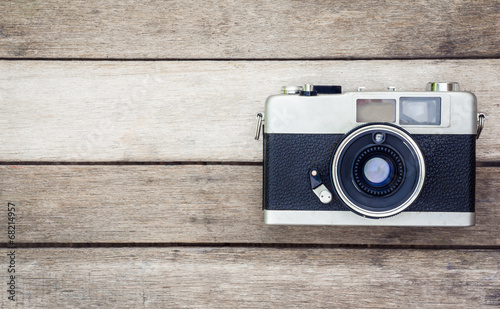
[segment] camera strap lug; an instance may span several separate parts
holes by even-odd
[[[260,138],[262,129],[264,125],[264,113],[260,112],[259,111],[256,115],[257,122],[256,126],[255,135],[255,140],[259,140]]]
[[[477,116],[477,130],[476,139],[479,139],[481,133],[483,129],[486,117],[484,113],[478,113]]]

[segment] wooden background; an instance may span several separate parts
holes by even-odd
[[[500,130],[500,2],[491,0],[461,1],[263,1],[71,1],[0,1],[0,156],[1,252],[0,267],[2,308],[99,308],[193,308],[343,307],[390,308],[412,307],[473,308],[500,306]],[[459,81],[463,89],[476,93],[480,110],[489,116],[477,148],[477,220],[475,228],[338,227],[264,226],[261,207],[262,144],[253,140],[256,111],[263,111],[265,97],[279,92],[281,86],[310,83],[341,84],[347,92],[361,86],[378,91],[394,85],[400,90],[423,90],[427,81]],[[16,204],[16,303],[7,299],[8,266],[7,202]]]

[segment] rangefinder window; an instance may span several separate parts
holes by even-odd
[[[437,97],[400,97],[400,125],[441,125],[441,98]]]
[[[396,100],[392,99],[357,99],[356,104],[357,113],[356,114],[356,122],[395,122],[396,116]]]

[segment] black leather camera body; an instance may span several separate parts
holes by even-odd
[[[470,226],[475,224],[475,153],[478,119],[476,98],[472,93],[459,91],[457,83],[429,83],[425,92],[399,92],[392,88],[382,92],[366,92],[361,88],[356,92],[341,93],[341,86],[315,86],[307,83],[304,87],[283,87],[283,93],[267,98],[264,121],[264,175],[263,198],[264,217],[266,224],[422,226]]]

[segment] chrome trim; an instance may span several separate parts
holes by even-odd
[[[264,210],[265,224],[284,225],[341,225],[364,226],[428,226],[457,227],[474,226],[475,222],[475,212],[403,212],[395,216],[387,218],[375,219],[366,218],[358,215],[350,211],[311,211],[289,210]]]
[[[404,132],[394,127],[385,125],[370,125],[361,128],[353,132],[343,139],[339,145],[334,155],[332,167],[333,184],[337,193],[342,201],[355,211],[364,215],[379,218],[391,216],[401,212],[413,203],[414,200],[416,199],[422,188],[425,176],[424,157],[415,141]],[[399,206],[389,211],[377,212],[369,211],[358,206],[351,201],[345,194],[340,185],[340,181],[338,178],[338,166],[340,157],[344,149],[348,143],[360,135],[368,131],[373,131],[375,130],[388,131],[402,138],[412,150],[416,153],[419,166],[419,178],[416,187],[409,198]]]

